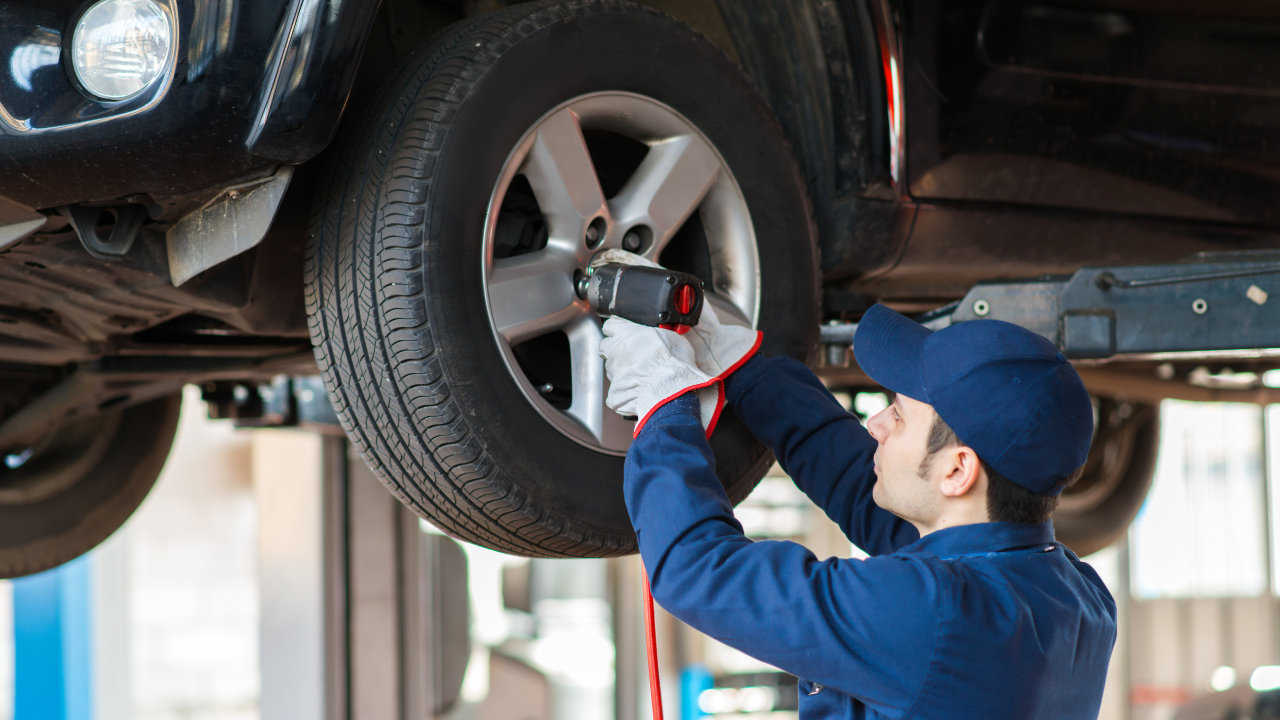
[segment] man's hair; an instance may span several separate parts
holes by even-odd
[[[979,457],[980,462],[988,477],[987,506],[989,519],[993,522],[1041,523],[1049,519],[1058,504],[1059,495],[1045,495],[1033,492],[1016,484],[995,471],[986,461]],[[922,477],[926,476],[934,455],[943,449],[965,444],[935,411],[926,446],[926,452],[919,471]],[[1053,486],[1052,490],[1069,487],[1082,476],[1085,466],[1081,466]]]

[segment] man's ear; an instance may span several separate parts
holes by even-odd
[[[941,493],[947,497],[961,497],[975,489],[982,474],[981,463],[976,453],[967,446],[960,445],[948,449],[942,460],[946,463],[941,481]]]

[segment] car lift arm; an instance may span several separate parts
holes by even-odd
[[[1280,251],[1198,254],[1179,264],[1083,268],[1070,276],[1050,276],[1027,281],[988,282],[975,285],[963,299],[917,318],[920,323],[935,330],[960,322],[981,319],[1001,319],[1032,330],[1053,341],[1069,360],[1117,360],[1258,358],[1280,355]],[[1205,391],[1190,399],[1280,402],[1273,392],[1199,390]],[[856,323],[823,325],[820,341],[835,347],[851,344]],[[1166,391],[1185,384],[1154,379]],[[1139,388],[1144,394],[1160,393],[1161,387]],[[1164,396],[1183,396],[1188,393],[1163,392]]]

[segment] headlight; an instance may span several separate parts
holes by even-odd
[[[84,89],[96,96],[110,100],[124,100],[138,95],[169,72],[173,39],[173,30],[168,14],[153,0],[101,0],[82,14],[73,32],[71,54],[72,63],[76,77]]]

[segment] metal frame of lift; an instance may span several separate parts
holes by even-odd
[[[972,320],[995,319],[1014,323],[1046,337],[1077,365],[1088,386],[1111,385],[1108,389],[1143,396],[1177,397],[1192,400],[1231,400],[1262,403],[1280,402],[1280,392],[1268,388],[1218,391],[1155,378],[1115,378],[1090,367],[1118,361],[1273,359],[1280,365],[1280,254],[1279,250],[1198,254],[1176,264],[1082,268],[1071,275],[981,283],[973,287],[963,299],[918,317],[916,321],[933,330]],[[822,327],[820,336],[830,365],[840,364],[853,340],[857,323],[833,323]]]

